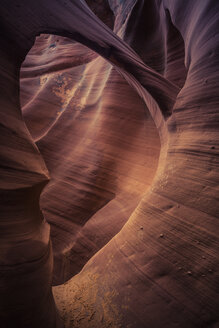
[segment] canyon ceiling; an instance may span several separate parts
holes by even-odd
[[[219,160],[219,0],[5,0],[1,0],[0,7],[0,328],[219,328],[219,279],[218,275],[219,233]]]

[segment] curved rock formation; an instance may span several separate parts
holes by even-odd
[[[63,320],[66,327],[127,327],[131,328],[154,327],[216,328],[218,324],[217,274],[218,270],[218,234],[217,230],[218,206],[218,69],[218,27],[219,3],[212,0],[156,0],[98,1],[55,0],[39,1],[21,0],[18,5],[12,0],[3,0],[1,4],[0,66],[1,96],[0,141],[1,198],[0,283],[0,314],[2,327],[63,327]],[[62,321],[57,314],[51,291],[52,283],[56,302]]]
[[[23,77],[21,83],[24,119],[35,140],[51,174],[51,181],[42,194],[41,204],[45,217],[51,225],[51,234],[55,259],[54,283],[62,283],[80,271],[89,258],[112,238],[121,228],[137,205],[146,189],[150,185],[156,170],[158,161],[160,144],[159,137],[153,122],[142,101],[131,88],[106,61],[99,57],[94,59],[94,54],[90,54],[86,48],[65,39],[54,37],[43,36],[37,42],[23,64],[21,73]],[[58,65],[54,59],[55,53],[58,60],[61,52],[65,54],[69,66],[74,56],[85,61],[72,69],[54,71]],[[45,67],[49,73],[40,72],[40,76],[35,76],[35,72],[43,67],[39,60],[44,60],[44,51],[49,64]],[[33,61],[37,63],[36,69],[31,65]],[[39,52],[39,45],[44,48]]]

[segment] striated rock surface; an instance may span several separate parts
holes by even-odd
[[[142,1],[132,0],[84,1],[68,0],[26,1],[1,0],[0,67],[1,94],[0,139],[0,211],[0,318],[2,327],[73,327],[182,328],[215,328],[219,325],[218,310],[218,146],[219,38],[218,34],[219,2],[212,0],[155,0]]]
[[[51,181],[42,194],[41,199],[41,205],[46,219],[51,225],[51,235],[55,260],[54,283],[63,283],[74,274],[78,273],[90,257],[110,240],[123,226],[147,189],[153,178],[156,171],[159,156],[160,142],[158,133],[148,111],[143,102],[127,83],[105,60],[100,57],[94,59],[87,49],[62,38],[43,36],[37,41],[22,67],[22,73],[25,77],[21,79],[21,85],[23,104],[23,115],[51,174]],[[57,57],[62,50],[69,61],[73,58],[74,50],[81,60],[84,52],[87,57],[91,55],[91,59],[88,64],[86,59],[79,65],[71,69],[54,72],[56,67],[55,52]],[[39,66],[38,71],[42,66],[39,60],[45,56],[39,50],[38,44],[45,44],[45,53],[49,52],[46,58],[52,57],[51,67],[46,66],[50,73],[42,74],[38,77],[28,75],[29,70],[35,72],[37,68],[32,69],[31,63],[34,59]],[[56,49],[49,50],[56,44]],[[37,97],[32,96],[37,93]]]

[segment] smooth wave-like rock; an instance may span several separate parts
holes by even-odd
[[[89,56],[88,48],[82,48],[68,40],[55,37],[48,37],[43,35],[37,41],[22,66],[22,71],[27,75],[29,70],[34,72],[44,66],[39,62],[44,59],[44,51],[47,59],[51,64],[45,65],[51,71],[35,77],[35,73],[31,76],[21,78],[21,99],[23,103],[23,115],[29,129],[39,148],[51,175],[51,181],[42,194],[41,199],[41,206],[46,219],[51,225],[51,233],[55,261],[54,278],[54,283],[62,283],[80,271],[85,263],[121,229],[151,183],[156,171],[159,155],[160,143],[159,136],[151,117],[143,102],[127,83],[105,60],[100,57],[92,59],[87,64],[87,60],[72,69],[56,71],[55,51],[58,58],[60,53],[64,52],[68,61],[72,61],[74,50],[81,59],[84,52]],[[45,49],[39,53],[39,47],[45,42]],[[30,66],[34,59],[39,67]]]
[[[218,146],[218,89],[219,85],[218,58],[218,34],[219,2],[212,0],[155,0],[110,0],[106,1],[52,0],[42,1],[22,0],[17,3],[13,0],[1,0],[0,67],[1,90],[0,95],[1,112],[0,121],[0,198],[1,202],[0,239],[0,324],[3,328],[56,327],[121,327],[138,328],[149,327],[216,328],[218,324]]]

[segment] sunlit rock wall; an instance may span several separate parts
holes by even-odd
[[[62,327],[51,293],[51,285],[55,285],[53,292],[59,313],[66,327],[125,327],[134,328],[155,327],[216,328],[218,324],[218,198],[218,30],[219,2],[210,0],[142,1],[133,0],[85,1],[67,0],[21,1],[3,0],[1,4],[0,72],[1,90],[0,153],[1,229],[0,252],[0,316],[3,327]]]

